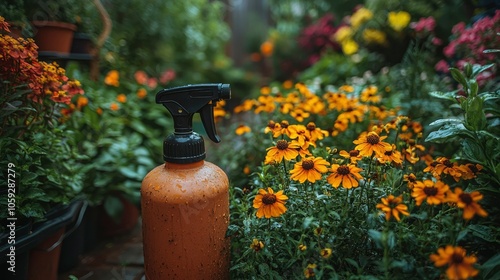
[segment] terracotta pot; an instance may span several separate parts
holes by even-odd
[[[38,51],[41,52],[53,52],[61,54],[68,55],[70,51],[75,30],[76,30],[76,25],[71,24],[62,22],[42,21],[34,21],[32,23],[34,27],[34,32],[35,34],[34,39],[39,48]]]
[[[126,233],[130,231],[137,225],[139,218],[139,212],[138,207],[134,204],[121,193],[117,193],[112,195],[119,199],[123,206],[123,211],[119,221],[116,221],[106,212],[105,207],[101,205],[101,211],[99,225],[100,223],[101,233],[103,237],[109,237],[118,235]]]
[[[41,242],[38,246],[31,250],[29,257],[28,280],[57,280],[58,274],[58,267],[61,248],[61,244],[56,244],[62,237],[65,231],[64,226]]]

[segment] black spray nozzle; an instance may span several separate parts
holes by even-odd
[[[169,111],[173,117],[174,123],[175,134],[188,134],[192,133],[192,118],[195,113],[200,113],[202,123],[209,138],[214,142],[219,143],[220,139],[216,132],[213,108],[218,100],[227,100],[231,98],[230,84],[217,83],[219,84],[196,84],[164,89],[157,93],[156,98],[156,103],[164,105]]]

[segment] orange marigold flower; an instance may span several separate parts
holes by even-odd
[[[259,218],[266,217],[264,218],[278,217],[285,213],[287,209],[284,204],[288,197],[283,194],[283,190],[281,190],[276,193],[270,188],[267,188],[267,191],[263,189],[259,189],[258,193],[253,201],[253,207],[257,209],[256,216]]]
[[[127,96],[124,94],[119,94],[116,99],[117,101],[121,103],[125,103],[127,100]]]
[[[139,89],[138,89],[136,94],[139,99],[142,99],[146,97],[147,96],[147,92],[145,88],[141,88]]]
[[[241,124],[236,128],[235,133],[238,135],[240,135],[251,132],[251,128],[248,126]]]
[[[330,248],[325,248],[321,250],[320,253],[321,256],[326,259],[329,258],[332,254],[332,249]]]
[[[459,166],[463,169],[461,170],[466,170],[462,175],[462,179],[467,180],[473,179],[477,177],[477,175],[483,168],[483,166],[479,164],[468,163],[464,165]]]
[[[306,268],[304,270],[304,275],[306,279],[308,279],[315,276],[315,270],[317,266],[316,264],[308,264]]]
[[[444,157],[440,157],[436,159],[436,163],[432,172],[433,175],[437,178],[443,174],[447,174],[451,176],[458,182],[462,176],[463,173],[467,173],[468,171],[465,167],[461,166],[460,166],[455,162],[451,162],[448,158]]]
[[[271,147],[267,149],[266,162],[269,158],[269,160],[273,160],[278,163],[282,161],[284,159],[289,161],[295,159],[298,155],[299,153],[297,149],[300,148],[298,144],[299,143],[289,142],[285,140],[278,140],[275,146]]]
[[[148,76],[144,71],[140,70],[139,70],[134,73],[134,77],[137,83],[141,85],[146,85],[148,81]]]
[[[355,149],[360,151],[361,156],[371,157],[375,153],[378,157],[382,157],[386,151],[392,151],[392,146],[388,143],[382,141],[388,137],[386,136],[379,136],[376,132],[372,131],[371,132],[363,134],[356,140],[352,142],[357,145]]]
[[[266,41],[260,45],[260,50],[262,54],[262,55],[268,57],[272,55],[274,48],[274,44],[270,41]]]
[[[331,169],[332,173],[327,177],[327,180],[333,187],[338,188],[341,184],[344,188],[348,189],[359,186],[359,180],[363,178],[359,173],[363,170],[355,166],[356,165],[350,164],[344,165],[332,164]]]
[[[116,70],[112,70],[108,72],[104,80],[104,83],[107,85],[118,87],[119,85],[119,72]]]
[[[350,160],[350,163],[355,164],[360,160],[362,159],[362,156],[360,155],[360,151],[356,150],[351,150],[350,152],[344,151],[346,150],[341,150],[339,153],[339,155],[345,158]]]
[[[424,200],[431,205],[439,205],[445,201],[445,193],[449,190],[449,186],[443,182],[439,181],[435,182],[431,180],[425,180],[423,181],[417,181],[414,185],[412,191],[411,196],[415,198],[417,206],[421,205]]]
[[[406,205],[402,204],[402,196],[395,197],[392,194],[385,198],[381,198],[382,203],[377,204],[376,207],[385,213],[385,217],[388,222],[392,216],[393,217],[399,222],[400,220],[400,214],[402,214],[406,216],[409,216],[409,212],[407,211],[408,209]]]
[[[455,204],[460,208],[463,209],[463,217],[465,220],[469,220],[473,218],[476,214],[485,218],[489,214],[476,202],[483,198],[483,196],[480,192],[476,191],[469,193],[464,192],[461,188],[457,187],[452,191],[448,191],[446,200]]]
[[[451,245],[447,245],[446,247],[442,247],[438,249],[437,254],[431,254],[430,257],[436,267],[441,267],[447,265],[446,274],[447,278],[451,280],[457,280],[468,279],[477,275],[480,272],[472,266],[477,262],[477,258],[474,256],[466,256],[466,250],[459,246],[455,247]]]
[[[261,241],[255,238],[254,238],[250,246],[250,248],[254,250],[256,252],[258,252],[264,248],[264,243]]]
[[[289,172],[291,173],[290,179],[304,183],[306,180],[312,183],[316,181],[321,179],[322,174],[327,172],[328,170],[327,166],[331,165],[327,161],[320,157],[308,157],[310,158],[305,158],[295,164],[293,169]]]
[[[274,138],[276,138],[280,136],[281,134],[281,126],[279,123],[275,123],[273,120],[269,120],[269,121],[264,131],[266,134],[270,132],[272,133]]]
[[[392,162],[398,165],[401,164],[402,164],[403,158],[400,152],[397,150],[395,145],[393,143],[392,148],[390,151],[385,151],[385,152],[382,156],[378,158],[378,161],[383,164]]]
[[[112,111],[116,111],[119,110],[119,105],[113,102],[112,104],[111,102],[110,108]]]
[[[371,85],[367,87],[366,87],[361,93],[360,99],[362,102],[378,103],[381,101],[381,97],[382,96],[378,95],[378,88],[375,86]]]
[[[403,181],[406,181],[409,189],[413,189],[414,186],[417,181],[417,180],[416,176],[412,173],[408,174],[405,174],[403,177]]]
[[[102,108],[98,108],[97,107],[96,112],[98,115],[102,115],[103,111]]]
[[[77,100],[77,108],[79,109],[83,108],[83,107],[88,105],[88,98],[87,98],[83,96],[79,96]]]

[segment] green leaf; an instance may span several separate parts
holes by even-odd
[[[442,126],[439,130],[431,132],[424,141],[428,142],[443,143],[447,142],[460,135],[468,136],[472,137],[472,135],[470,131],[466,129],[464,125],[461,123],[450,123],[452,124],[447,124]]]
[[[463,121],[460,119],[439,119],[429,124],[429,126],[440,126],[444,124],[451,123],[460,123]]]
[[[490,64],[482,66],[482,65],[475,64],[474,66],[473,64],[473,77],[477,76],[480,73],[494,66],[496,64]]]
[[[490,259],[480,266],[481,270],[481,275],[483,279],[500,279],[500,253],[499,253],[490,258]]]
[[[469,226],[469,229],[474,236],[488,242],[496,242],[496,237],[493,231],[490,227],[481,225],[473,224]]]
[[[467,105],[465,115],[465,122],[466,120],[465,126],[469,128],[474,131],[483,130],[486,125],[486,119],[485,115],[483,111],[483,101],[480,97],[476,96],[471,98],[467,101]]]
[[[371,229],[368,232],[368,234],[373,240],[378,248],[381,249],[383,248],[382,236],[382,232]]]
[[[450,68],[450,72],[452,76],[454,79],[465,87],[467,86],[467,83],[465,77],[461,71],[459,69],[455,68],[451,67],[453,68]]]
[[[456,101],[456,95],[457,91],[446,92],[436,91],[432,91],[434,92],[429,92],[429,95],[436,98],[443,99],[447,100]]]
[[[360,268],[357,262],[354,260],[350,258],[345,258],[344,260],[351,265],[358,269]]]
[[[124,206],[120,199],[114,196],[107,196],[105,200],[103,205],[106,212],[112,219],[114,222],[118,224],[121,220],[124,209]]]

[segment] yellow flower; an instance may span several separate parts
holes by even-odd
[[[465,220],[469,220],[473,218],[476,214],[480,216],[485,217],[489,214],[476,202],[483,198],[483,196],[480,192],[476,191],[470,193],[466,193],[460,188],[458,187],[454,189],[454,192],[450,191],[448,192],[446,197],[446,201],[456,203],[457,207],[463,209],[463,217]]]
[[[278,217],[285,213],[287,209],[284,204],[288,197],[283,194],[283,190],[281,190],[276,193],[270,188],[267,188],[267,191],[263,189],[259,189],[258,193],[253,201],[253,207],[257,209],[256,216],[259,218],[266,217],[264,218]]]
[[[334,36],[334,40],[339,43],[341,43],[352,38],[353,33],[352,29],[348,26],[343,26],[339,28],[333,36]]]
[[[367,42],[368,43],[374,43],[379,45],[383,45],[387,43],[386,35],[385,33],[379,30],[371,28],[368,28],[364,30],[362,36],[363,36],[363,40]]]
[[[407,27],[410,22],[411,18],[411,16],[408,12],[404,11],[395,12],[393,11],[388,13],[388,22],[390,27],[399,32],[400,31]]]
[[[307,250],[307,246],[303,244],[299,244],[298,248],[300,251],[304,251]]]
[[[117,101],[121,103],[125,103],[127,100],[127,98],[125,94],[119,94],[116,99]]]
[[[321,179],[322,173],[326,173],[328,170],[327,166],[331,165],[327,161],[320,157],[312,157],[308,158],[305,158],[295,164],[294,169],[291,170],[290,173],[291,174],[290,179],[304,183],[306,180],[312,183],[316,181]]]
[[[263,249],[264,248],[264,244],[263,242],[258,240],[259,239],[254,238],[250,246],[250,248],[254,250],[256,252],[257,252]]]
[[[319,139],[323,139],[324,137],[329,135],[328,131],[320,129],[321,128],[316,127],[315,123],[311,122],[309,122],[306,127],[306,136],[313,142]]]
[[[383,164],[387,163],[391,163],[391,162],[397,165],[398,165],[402,164],[403,158],[400,152],[399,152],[394,144],[392,144],[392,149],[389,151],[385,151],[385,152],[382,156],[378,158],[378,161]]]
[[[464,248],[458,246],[456,247],[448,245],[446,247],[438,249],[437,254],[431,254],[430,257],[436,267],[441,267],[447,265],[446,275],[448,279],[453,280],[457,280],[468,279],[477,275],[479,271],[473,267],[477,260],[476,256],[467,256]]]
[[[417,181],[415,174],[411,173],[409,174],[405,174],[403,177],[403,181],[406,181],[409,189],[413,189],[414,186]]]
[[[289,142],[285,140],[278,140],[275,146],[268,148],[267,151],[266,158],[266,162],[269,161],[273,161],[278,163],[282,161],[284,159],[289,161],[295,159],[298,155],[299,154],[298,150],[296,150],[300,148],[298,143],[294,142]]]
[[[361,156],[371,157],[374,152],[378,157],[382,157],[386,151],[392,151],[392,146],[388,143],[381,141],[388,137],[386,136],[379,136],[376,132],[372,131],[371,132],[363,134],[356,140],[352,142],[357,145],[355,149],[360,151]]]
[[[104,83],[107,85],[118,87],[119,85],[119,72],[116,70],[112,70],[108,72],[104,80]]]
[[[363,177],[358,173],[363,170],[351,164],[345,165],[332,164],[331,173],[327,178],[328,183],[330,183],[333,187],[338,188],[341,184],[344,188],[348,189],[359,186],[359,181]]]
[[[439,205],[445,201],[445,193],[449,190],[449,186],[441,181],[435,182],[431,180],[426,180],[422,181],[417,181],[414,185],[412,191],[411,196],[415,198],[417,206],[421,205],[425,199],[427,204],[434,205]]]
[[[329,258],[332,254],[332,249],[330,248],[325,248],[321,250],[320,253],[321,256],[326,259]]]
[[[251,128],[248,126],[241,124],[236,128],[235,133],[238,135],[240,135],[251,132]]]
[[[385,213],[385,217],[388,222],[392,216],[393,217],[399,222],[400,220],[400,214],[404,215],[409,216],[409,212],[407,211],[408,209],[406,205],[402,204],[402,196],[395,197],[392,194],[385,198],[381,198],[382,203],[377,204],[376,207]]]
[[[304,275],[306,279],[307,277],[307,279],[311,277],[313,277],[315,276],[315,272],[314,271],[317,266],[316,264],[308,264],[306,268],[304,270]]]
[[[351,150],[350,152],[344,151],[346,150],[341,150],[339,153],[339,155],[347,159],[349,159],[350,163],[355,164],[357,163],[357,161],[362,159],[362,156],[361,156],[359,151],[357,150]]]
[[[360,25],[371,19],[373,17],[373,13],[369,10],[363,7],[359,9],[351,16],[350,21],[350,23],[353,29],[357,29]]]
[[[358,50],[359,49],[359,45],[353,40],[351,39],[347,39],[341,43],[342,50],[344,54],[349,55],[355,54]]]
[[[381,102],[381,97],[382,96],[378,95],[378,87],[371,85],[367,87],[361,92],[360,100],[366,103],[370,102],[373,103],[377,103]]]

